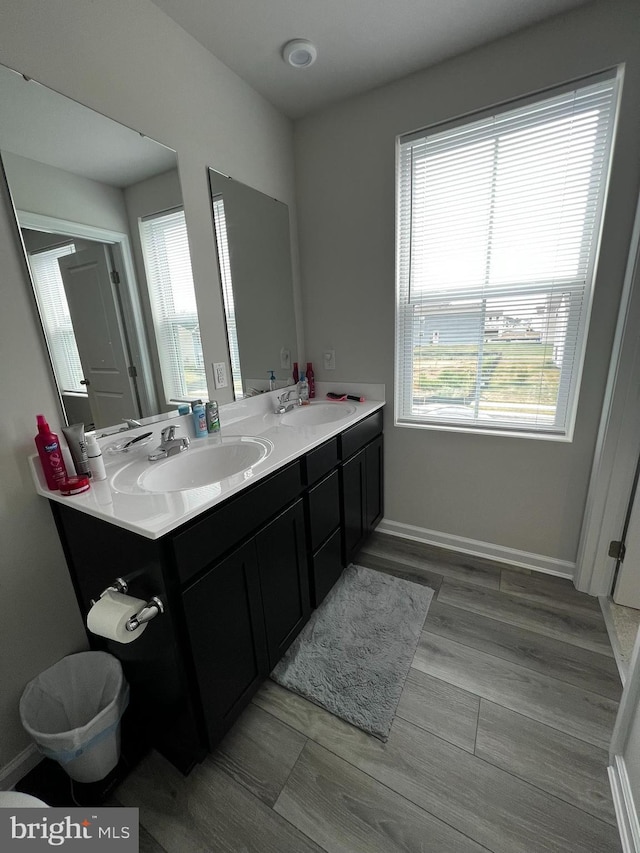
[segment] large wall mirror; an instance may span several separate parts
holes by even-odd
[[[289,211],[285,204],[210,168],[209,174],[217,253],[227,329],[235,398],[268,387],[269,376],[272,372],[278,386],[291,382],[293,363],[298,361],[291,256]]]
[[[175,152],[7,68],[0,66],[0,153],[31,275],[31,280],[56,383],[67,422],[83,422],[98,429],[120,423],[125,418],[136,419],[174,410],[181,401],[216,395],[206,387],[205,360],[201,344],[185,219]],[[269,351],[259,356],[253,335],[244,339],[253,363],[265,367],[255,377],[267,379],[266,369],[279,370]],[[239,294],[235,317],[238,327],[245,329],[243,295]],[[281,348],[295,360],[295,347],[275,328]],[[258,271],[255,284],[261,294],[270,278]],[[244,250],[229,248],[235,259]],[[248,389],[236,385],[236,397]]]

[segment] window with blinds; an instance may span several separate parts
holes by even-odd
[[[139,225],[155,334],[166,401],[169,403],[208,397],[207,387],[185,217],[182,209],[174,209],[141,219]]]
[[[58,261],[60,257],[76,253],[75,245],[71,242],[63,245],[29,253],[29,261],[37,303],[46,338],[57,383],[61,393],[70,392],[86,395],[86,388],[81,383],[83,373],[63,282]]]
[[[237,334],[236,317],[232,281],[230,257],[224,201],[221,195],[213,197],[213,212],[218,260],[227,327],[227,333],[234,391],[236,399],[240,399],[244,394],[240,362],[239,348]]]
[[[396,424],[491,431],[571,439],[589,319],[593,282],[612,145],[618,81],[614,72],[544,96],[512,104],[496,113],[398,138],[397,180]]]

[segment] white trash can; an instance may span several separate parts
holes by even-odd
[[[66,656],[27,684],[20,701],[20,715],[23,726],[33,739],[42,754],[59,762],[71,778],[80,782],[94,782],[104,778],[118,763],[120,754],[120,722],[129,700],[129,687],[123,675],[121,663],[109,653],[91,651]]]

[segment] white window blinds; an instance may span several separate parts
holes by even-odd
[[[618,81],[613,73],[567,91],[517,105],[499,113],[399,138],[397,178],[396,422],[400,424],[519,432],[571,437],[591,303],[591,293],[611,150]]]
[[[86,388],[81,383],[83,372],[58,261],[60,257],[76,253],[74,243],[67,244],[29,254],[29,263],[32,274],[37,302],[58,386],[62,393],[69,392],[86,394]]]
[[[243,384],[241,372],[239,348],[238,342],[230,257],[224,201],[222,196],[214,196],[213,201],[213,211],[218,260],[227,326],[227,333],[235,399],[243,398]]]
[[[155,333],[166,400],[172,402],[208,397],[206,379],[185,217],[182,209],[174,209],[140,220],[140,232]]]

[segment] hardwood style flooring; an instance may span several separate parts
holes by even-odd
[[[622,688],[597,600],[577,592],[569,581],[515,569],[375,533],[355,562],[430,586],[436,590],[387,744],[382,743],[268,680],[216,751],[185,779],[157,753],[150,754],[115,793],[119,804],[139,807],[142,828],[141,850],[147,853],[249,853],[519,853],[608,853],[621,850],[606,769],[608,745]]]

